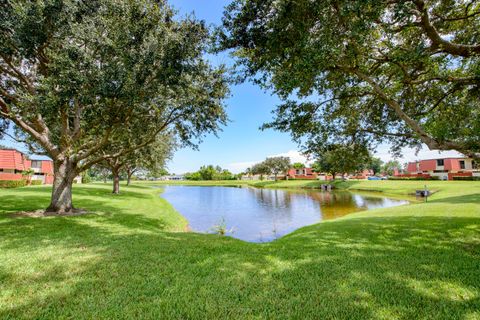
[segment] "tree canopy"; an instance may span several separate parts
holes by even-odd
[[[236,179],[236,176],[226,169],[222,169],[220,166],[206,165],[208,166],[203,166],[196,172],[186,174],[185,177],[188,180],[232,180]]]
[[[105,159],[102,163],[103,166],[109,168],[113,177],[113,193],[118,194],[120,190],[120,173],[125,172],[127,179],[127,185],[129,185],[132,175],[139,170],[147,171],[151,173],[159,172],[166,166],[166,162],[172,158],[176,145],[173,133],[166,132],[155,136],[155,140],[151,143],[127,153],[119,154]],[[149,133],[140,130],[133,134],[123,135],[117,140],[111,143],[99,152],[105,154],[112,153],[116,150],[122,150],[127,149],[130,145],[135,144],[135,140],[139,139],[141,140],[146,139],[142,136]]]
[[[420,0],[365,1],[255,0],[235,0],[226,8],[222,27],[218,34],[218,50],[233,49],[242,78],[249,77],[265,87],[272,88],[285,102],[277,107],[275,120],[264,127],[290,132],[295,140],[303,143],[307,152],[312,146],[309,142],[328,144],[343,143],[353,137],[359,143],[367,143],[372,149],[380,142],[390,142],[397,154],[403,146],[419,146],[422,142],[431,149],[446,150],[453,149],[469,156],[480,158],[480,3],[476,1]]]
[[[260,175],[262,176],[270,173],[270,170],[268,166],[266,166],[265,162],[255,163],[249,170],[246,171],[254,175]]]
[[[268,168],[269,172],[270,173],[274,175],[275,179],[276,181],[277,179],[278,174],[286,174],[286,173],[290,168],[291,164],[290,159],[289,157],[284,157],[280,156],[278,157],[271,157],[267,158],[264,162],[265,167]]]
[[[402,164],[397,160],[389,160],[391,161],[387,161],[383,166],[383,171],[387,174],[391,176],[393,175],[395,170],[401,170],[402,168]]]
[[[290,158],[288,157],[278,156],[280,157],[267,157],[264,161],[254,164],[251,168],[247,169],[247,172],[256,175],[267,175],[273,174],[276,181],[278,174],[286,173],[291,166]]]
[[[343,174],[350,173],[356,173],[366,168],[371,161],[370,154],[367,148],[363,145],[362,145],[352,143],[347,145],[343,144],[329,145],[329,146],[317,151],[315,155],[316,160],[312,167],[317,172],[331,174],[335,179],[335,175],[339,173]]]
[[[293,162],[292,167],[296,169],[301,169],[305,168],[305,164],[298,162],[294,163]]]
[[[375,157],[371,157],[369,162],[367,165],[367,169],[368,169],[372,170],[374,175],[382,172],[383,168],[383,161],[379,158]]]
[[[48,155],[54,162],[55,178],[49,210],[59,212],[71,210],[71,186],[74,177],[82,171],[105,159],[130,152],[154,141],[157,134],[166,130],[174,132],[181,144],[194,146],[205,133],[215,133],[226,120],[222,101],[228,91],[222,67],[213,67],[203,58],[210,32],[203,22],[191,17],[178,20],[165,1],[145,0],[133,1],[97,0],[80,2],[72,0],[59,1],[43,0],[39,1],[8,1],[2,4],[0,12],[0,117],[13,123],[17,130],[17,139],[28,144],[32,152]],[[120,135],[124,135],[140,124],[148,134],[134,144],[108,154],[99,153]]]

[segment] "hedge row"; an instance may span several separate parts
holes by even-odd
[[[480,181],[480,177],[474,176],[467,177],[457,176],[453,176],[453,180],[457,180],[470,181]]]
[[[0,180],[0,188],[12,188],[23,187],[27,185],[27,184],[26,180]]]
[[[421,181],[430,180],[439,180],[439,177],[437,176],[433,176],[429,177],[394,177],[389,177],[388,180],[423,180]]]
[[[42,185],[43,183],[43,181],[41,180],[31,180],[31,185]]]

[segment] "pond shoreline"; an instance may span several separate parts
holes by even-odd
[[[275,240],[303,227],[319,223],[325,220],[332,220],[348,215],[373,209],[385,208],[409,204],[411,200],[403,199],[365,192],[352,192],[348,190],[322,191],[310,189],[290,188],[259,188],[247,185],[240,188],[231,188],[232,186],[218,186],[212,185],[204,186],[172,184],[174,185],[163,184],[163,191],[160,196],[165,200],[188,221],[191,230],[201,233],[209,233],[216,228],[221,227],[226,230],[236,230],[226,233],[231,236],[238,239],[251,242],[267,242]]]

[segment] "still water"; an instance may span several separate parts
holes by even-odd
[[[229,231],[229,235],[236,238],[252,242],[262,242],[271,241],[304,226],[313,224],[326,219],[334,219],[351,213],[369,209],[391,207],[405,204],[409,201],[392,199],[385,197],[334,191],[336,192],[266,189],[246,187],[209,187],[187,186],[166,186],[162,197],[174,206],[176,210],[188,219],[190,227],[196,232],[213,232],[213,227],[224,221]]]

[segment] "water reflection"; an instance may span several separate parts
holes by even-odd
[[[201,232],[208,232],[224,218],[227,227],[235,230],[232,236],[243,240],[255,242],[270,241],[293,231],[298,228],[318,222],[325,219],[334,219],[355,212],[363,210],[401,205],[408,201],[344,192],[331,192],[292,190],[220,187],[167,186],[162,196],[168,201],[182,214],[188,219],[192,229]]]

